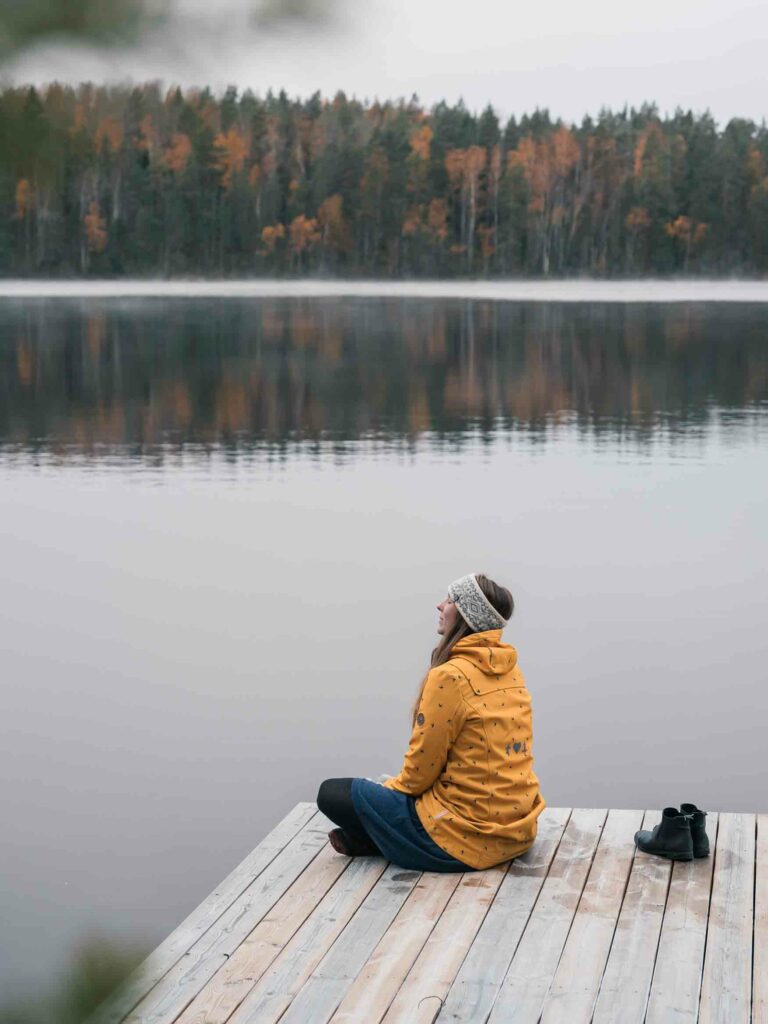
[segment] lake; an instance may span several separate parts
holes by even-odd
[[[437,607],[453,578],[483,571],[512,590],[517,609],[502,638],[515,645],[534,705],[534,767],[549,806],[651,808],[691,801],[708,810],[766,811],[765,747],[768,579],[768,305],[762,301],[641,301],[550,301],[413,295],[11,295],[8,281],[0,305],[0,478],[2,485],[0,664],[0,787],[3,813],[0,986],[5,992],[50,982],[81,938],[92,933],[156,946],[299,800],[313,800],[323,778],[398,772],[410,733],[408,712],[437,639]]]

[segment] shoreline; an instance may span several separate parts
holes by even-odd
[[[399,281],[310,279],[303,280],[239,279],[231,280],[181,278],[168,280],[119,279],[69,280],[49,279],[0,279],[0,299],[31,298],[221,297],[240,298],[316,297],[320,298],[367,297],[446,299],[469,299],[489,301],[558,302],[620,302],[624,303],[683,302],[768,302],[768,280],[700,279],[667,280],[659,279],[616,281],[588,280],[528,280],[487,282],[452,280]]]

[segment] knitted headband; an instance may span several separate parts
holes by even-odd
[[[475,574],[469,574],[452,582],[448,588],[448,598],[457,605],[462,615],[475,632],[502,628],[508,623],[493,606],[483,592],[478,583]]]

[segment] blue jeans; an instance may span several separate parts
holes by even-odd
[[[414,797],[363,778],[353,778],[351,785],[351,795],[355,811],[367,834],[385,858],[405,868],[423,871],[444,872],[464,872],[476,870],[446,852],[431,838],[418,817]]]

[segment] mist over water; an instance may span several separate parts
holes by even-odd
[[[298,800],[313,800],[324,777],[398,772],[409,735],[408,711],[436,641],[437,609],[452,578],[481,570],[511,588],[517,609],[503,639],[515,645],[533,701],[535,770],[548,805],[651,808],[688,800],[710,810],[766,811],[761,722],[765,720],[768,384],[767,307],[761,302],[563,302],[327,295],[176,296],[5,297],[0,305],[0,448],[2,604],[0,631],[0,792],[5,813],[0,989],[37,985],[62,965],[73,942],[92,927],[156,946]]]

